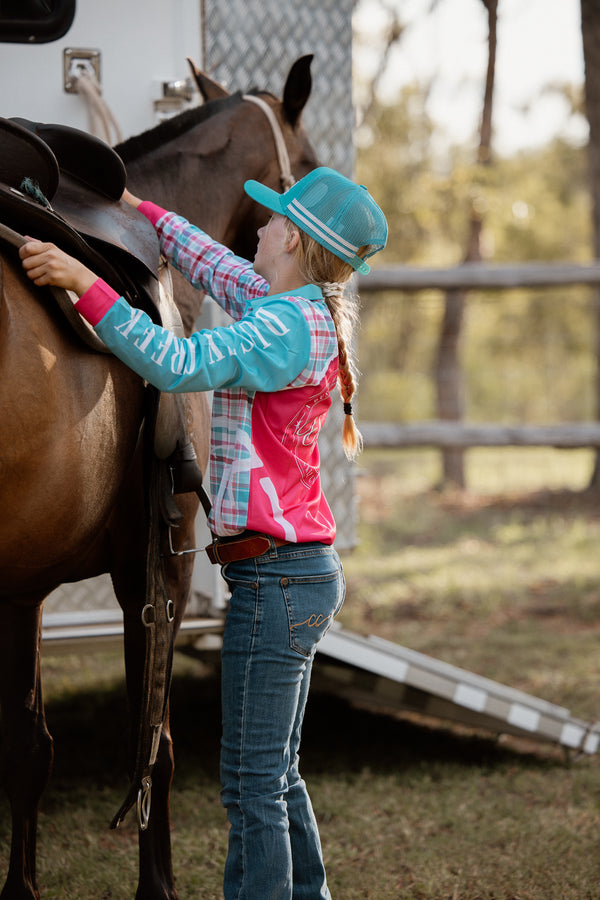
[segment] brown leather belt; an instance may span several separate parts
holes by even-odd
[[[271,537],[261,533],[246,532],[231,538],[223,538],[215,537],[212,543],[204,547],[211,563],[223,565],[230,562],[243,560],[261,556],[268,552],[272,545],[276,547],[283,546],[292,542],[283,539]]]

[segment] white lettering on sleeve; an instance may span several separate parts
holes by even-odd
[[[131,316],[129,321],[115,326],[115,330],[121,333],[123,337],[127,338],[143,314],[142,310],[135,309],[131,309]]]
[[[255,335],[261,345],[265,349],[271,346],[270,342],[266,340],[260,330],[254,322],[247,321],[247,322],[240,322],[240,329],[250,332]],[[249,339],[249,346],[242,345],[242,352],[247,352],[255,346],[255,341]]]
[[[144,354],[149,344],[152,340],[156,332],[155,327],[148,327],[144,332],[144,336],[143,340],[139,337],[133,344]]]
[[[166,354],[174,339],[174,335],[170,332],[166,331],[166,336],[164,342],[158,344],[158,348],[157,349],[161,352],[157,354],[155,353],[151,358],[153,362],[160,366],[162,365]]]
[[[195,367],[195,349],[193,343],[190,342],[180,341],[173,353],[171,359],[171,370],[175,375],[180,375],[184,369],[186,354],[185,352],[186,344],[190,347],[190,357],[188,366],[185,370],[185,374],[192,374]]]
[[[207,336],[208,347],[209,351],[209,364],[211,365],[219,361],[224,358],[223,354],[217,347],[214,341],[213,336],[209,333]]]
[[[271,332],[280,336],[289,333],[290,329],[285,326],[281,319],[270,311],[263,308],[259,308],[256,313],[257,318],[263,320],[265,325]]]

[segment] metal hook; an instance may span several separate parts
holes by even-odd
[[[155,621],[155,612],[154,608],[152,604],[148,603],[143,608],[141,614],[141,618],[142,622],[145,627],[150,627]]]
[[[168,528],[168,543],[169,551],[168,555],[171,557],[179,557],[185,555],[201,552],[205,548],[197,548],[186,550],[176,551],[173,546],[172,539],[172,528],[170,525]]]
[[[152,779],[147,775],[142,781],[142,787],[138,790],[137,801],[137,808],[138,826],[141,831],[147,830],[149,823],[151,804],[151,797]]]

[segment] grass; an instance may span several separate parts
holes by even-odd
[[[435,491],[438,461],[435,453],[365,452],[357,484],[361,508],[360,545],[344,560],[349,593],[340,617],[343,625],[365,634],[374,633],[564,706],[588,722],[598,718],[600,675],[600,517],[597,500],[584,492],[592,461],[586,452],[472,451],[468,462],[468,494]],[[305,724],[303,767],[320,825],[333,900],[596,900],[600,895],[600,756],[571,760],[553,746],[507,739],[446,724],[352,708],[337,697],[313,695]],[[123,733],[127,723],[119,654],[47,658],[43,661],[48,721],[56,742],[56,766],[40,812],[38,866],[43,898],[125,900],[134,896],[137,864],[135,821],[131,813],[118,833],[107,828],[125,793]],[[204,662],[177,654],[172,700],[177,765],[172,798],[174,867],[181,898],[219,899],[226,848],[226,819],[219,802],[218,769],[219,735],[218,676]],[[0,864],[6,869],[9,833],[7,804],[0,800]]]
[[[590,476],[590,454],[576,452],[571,455],[544,452],[472,451],[470,483],[480,486],[464,494],[422,489],[418,454],[365,453],[364,477],[357,478],[361,521],[359,546],[344,562],[349,587],[341,621],[351,629],[371,632],[569,707],[576,716],[596,718],[598,711],[600,612],[600,506],[598,498],[581,490]],[[497,494],[498,458],[503,453],[513,457],[512,471],[506,456],[500,461],[504,470],[504,491]],[[535,473],[534,490],[522,491],[523,470]],[[554,488],[542,487],[545,469]],[[431,457],[424,459],[423,470],[432,463]]]

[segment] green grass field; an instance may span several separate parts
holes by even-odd
[[[374,633],[569,708],[574,715],[594,723],[600,711],[600,516],[597,499],[582,491],[589,477],[592,456],[584,451],[470,451],[468,463],[468,494],[435,491],[439,460],[433,451],[366,452],[361,460],[357,488],[360,499],[360,542],[345,561],[349,594],[340,617],[343,625],[364,634]],[[574,760],[552,746],[472,732],[464,728],[352,708],[336,697],[314,694],[308,707],[302,766],[319,820],[333,900],[597,900],[600,896],[600,755]],[[48,721],[56,743],[55,771],[43,800],[39,823],[38,866],[43,898],[123,900],[134,897],[137,865],[135,820],[132,814],[117,833],[107,828],[127,789],[124,770],[126,714],[119,654],[46,658],[43,663]],[[181,899],[218,900],[226,848],[226,817],[220,805],[218,778],[219,718],[218,675],[200,661],[177,654],[172,697],[176,768],[172,799],[174,867]],[[0,800],[0,864],[6,870],[9,835],[8,806]]]

